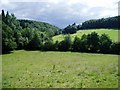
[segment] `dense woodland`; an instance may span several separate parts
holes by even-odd
[[[71,25],[69,25],[61,32],[64,34],[71,34],[76,33],[77,30],[92,29],[98,29],[102,28],[111,29],[120,29],[120,16],[117,16],[113,17],[99,19],[94,19],[83,22],[81,26],[81,24],[77,25],[75,23]]]
[[[82,29],[89,29],[102,28],[115,29],[120,29],[120,16],[117,16],[113,17],[105,18],[94,20],[96,19],[86,21],[83,23],[82,24],[81,30]]]
[[[102,34],[100,37],[97,33],[94,32],[90,34],[86,35],[83,35],[81,38],[75,37],[73,43],[69,34],[77,33],[75,32],[78,30],[88,29],[97,28],[119,28],[120,30],[120,19],[119,21],[120,16],[112,17],[104,19],[92,20],[87,21],[82,23],[82,25],[76,25],[75,23],[71,25],[69,25],[65,28],[62,30],[55,26],[51,25],[47,23],[34,21],[28,20],[17,20],[14,14],[9,14],[7,11],[6,15],[3,9],[1,15],[2,16],[2,20],[0,20],[0,23],[2,23],[2,52],[4,53],[17,49],[35,50],[48,51],[69,51],[80,52],[99,53],[116,54],[120,54],[120,42],[112,42],[112,40],[106,34]],[[60,41],[53,42],[52,37],[59,34],[67,34],[63,41],[59,42]]]
[[[59,28],[50,24],[44,22],[40,22],[29,20],[18,20],[20,24],[20,25],[22,28],[23,29],[27,28],[34,29],[39,30],[37,31],[45,32],[46,35],[47,33],[48,37],[52,37],[54,37],[52,36],[57,35],[61,33]]]

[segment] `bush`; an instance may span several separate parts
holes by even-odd
[[[55,49],[53,50],[58,51],[59,46],[59,42],[57,40],[54,45]]]
[[[80,47],[81,45],[80,50],[82,52],[88,52],[88,48],[87,41],[87,35],[83,34],[81,38],[81,43]]]
[[[34,32],[34,35],[31,41],[28,43],[27,48],[31,50],[40,50],[42,45],[42,40],[40,36],[39,32]]]
[[[68,26],[63,30],[63,34],[71,34],[76,33],[77,29],[77,27],[75,23],[73,24]]]
[[[60,42],[58,46],[58,50],[63,51],[67,51],[71,50],[71,47],[72,43],[70,35],[69,35],[65,37],[63,41]]]
[[[2,50],[3,53],[5,53],[13,50],[17,48],[17,45],[15,41],[14,43],[12,39],[7,39],[1,44],[3,45]]]
[[[103,34],[102,34],[100,38],[100,53],[110,53],[110,47],[112,43],[112,40],[107,36],[109,35]]]
[[[95,53],[99,51],[99,36],[96,32],[92,32],[92,33],[87,35],[87,40],[88,50],[91,52]]]
[[[50,38],[49,40],[47,40],[44,44],[42,48],[42,50],[48,51],[55,50],[55,47],[53,42]]]
[[[111,46],[111,53],[114,54],[119,54],[120,56],[120,42],[115,42],[117,43],[112,43]]]
[[[73,42],[72,49],[74,51],[80,51],[81,47],[80,49],[81,43],[80,37],[79,39],[77,36],[76,36]]]

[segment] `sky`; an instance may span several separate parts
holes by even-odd
[[[1,11],[3,8],[4,10],[9,12],[10,13],[14,13],[18,20],[19,19],[26,19],[40,21],[49,23],[56,26],[60,28],[63,28],[69,25],[70,24],[77,23],[75,24],[80,24],[85,21],[87,20],[94,19],[104,18],[108,17],[117,16],[118,14],[118,4],[119,0],[0,0],[0,7]]]

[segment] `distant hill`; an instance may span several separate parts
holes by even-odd
[[[41,31],[41,32],[45,32],[51,34],[51,36],[53,36],[59,34],[59,30],[61,30],[59,28],[48,23],[36,21],[30,20],[17,20],[20,22],[20,26],[24,29],[25,28],[35,29]]]
[[[88,34],[94,31],[97,32],[95,33],[90,34],[90,37],[96,35],[98,35],[96,33],[100,34],[106,33],[107,34],[111,37],[109,38],[108,36],[108,41],[104,41],[107,43],[103,44],[102,43],[102,42],[97,41],[99,39],[97,38],[93,41],[96,41],[102,45],[104,45],[109,42],[111,43],[108,46],[105,47],[112,47],[112,49],[108,49],[113,51],[113,53],[117,53],[118,54],[119,52],[117,48],[119,45],[119,43],[114,43],[114,42],[118,42],[118,30],[110,29],[112,30],[105,30],[107,29],[100,30],[96,29],[92,30],[81,30],[79,29],[83,26],[79,25],[75,24],[75,23],[66,27],[63,31],[57,27],[47,23],[35,21],[29,20],[18,20],[15,16],[14,14],[9,14],[8,10],[6,14],[5,14],[3,9],[2,12],[2,13],[0,14],[0,18],[2,15],[2,21],[0,21],[0,25],[2,22],[2,53],[8,53],[8,52],[16,49],[18,50],[22,49],[33,50],[61,50],[65,51],[68,50],[72,50],[74,49],[70,48],[72,44],[70,37],[66,37],[61,43],[60,40],[62,40],[63,36],[61,35],[59,35],[62,31],[62,34],[71,34],[72,40],[73,40],[75,36],[81,37],[84,34]],[[106,19],[101,19],[103,20],[93,21],[89,21],[83,25],[86,25],[84,26],[94,25],[95,28],[97,24],[99,27],[98,23],[102,23],[104,21],[106,21]],[[111,23],[107,23],[106,25],[111,25],[110,28],[116,27],[116,25],[114,24],[117,22],[118,18],[108,18],[107,21],[109,22],[110,21]],[[91,42],[88,38],[88,43],[85,44],[85,45],[90,46],[88,47],[85,47],[85,50],[82,51],[84,51],[88,50],[89,52],[89,48],[90,47],[92,52],[94,52],[93,49],[91,47],[91,45],[89,42]],[[55,42],[55,37],[56,37],[56,40],[60,41],[55,43],[53,41],[54,39]],[[82,44],[82,46],[84,46],[84,41]],[[113,43],[112,43],[111,39],[110,41],[111,38],[113,40]],[[94,51],[97,52],[98,49],[95,49],[97,51]],[[115,22],[113,25],[112,23],[114,22]],[[80,43],[82,42],[78,40]],[[76,45],[78,44],[74,44],[74,46]],[[58,36],[55,36],[55,35],[58,35]],[[101,47],[100,50],[102,50]],[[103,25],[105,24],[101,24]],[[89,29],[88,27],[87,29]],[[91,27],[90,29],[92,29]],[[53,39],[51,38],[53,37]],[[78,31],[79,30],[81,31]],[[60,36],[62,37],[59,37]],[[93,45],[94,47],[94,44]],[[113,46],[110,46],[111,45]]]
[[[94,19],[88,20],[84,22],[83,23],[78,25],[74,23],[75,24],[69,25],[63,29],[62,33],[65,34],[71,34],[75,33],[79,30],[93,29],[97,29],[95,30],[104,28],[107,29],[114,29],[112,30],[117,29],[119,29],[120,31],[120,16],[116,16],[112,17],[98,19]]]
[[[33,50],[37,49],[37,50],[41,49],[45,42],[46,42],[52,39],[50,38],[52,37],[59,34],[59,30],[61,30],[57,27],[47,23],[35,21],[29,20],[18,20],[15,16],[14,14],[10,14],[7,10],[7,14],[6,12],[5,14],[3,9],[2,12],[0,15],[1,18],[2,16],[2,20],[0,20],[0,24],[2,24],[2,52],[4,53],[17,49],[35,49]]]
[[[113,17],[104,18],[98,19],[94,19],[88,20],[82,23],[82,25],[81,29],[97,29],[101,28],[114,29],[120,29],[120,16],[115,16]]]

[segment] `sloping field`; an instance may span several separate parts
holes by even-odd
[[[113,40],[111,41],[116,41],[114,42],[118,41],[118,33],[120,33],[120,30],[108,29],[91,29],[87,30],[80,30],[76,33],[75,34],[71,34],[72,39],[73,41],[75,36],[81,37],[83,34],[87,34],[86,35],[92,32],[95,32],[99,34],[100,35],[106,33],[104,34],[108,34],[108,36]],[[56,40],[61,41],[62,41],[65,35],[57,35],[59,36],[54,36],[53,39],[54,41],[58,41]],[[119,39],[119,41],[120,41],[120,40]]]

